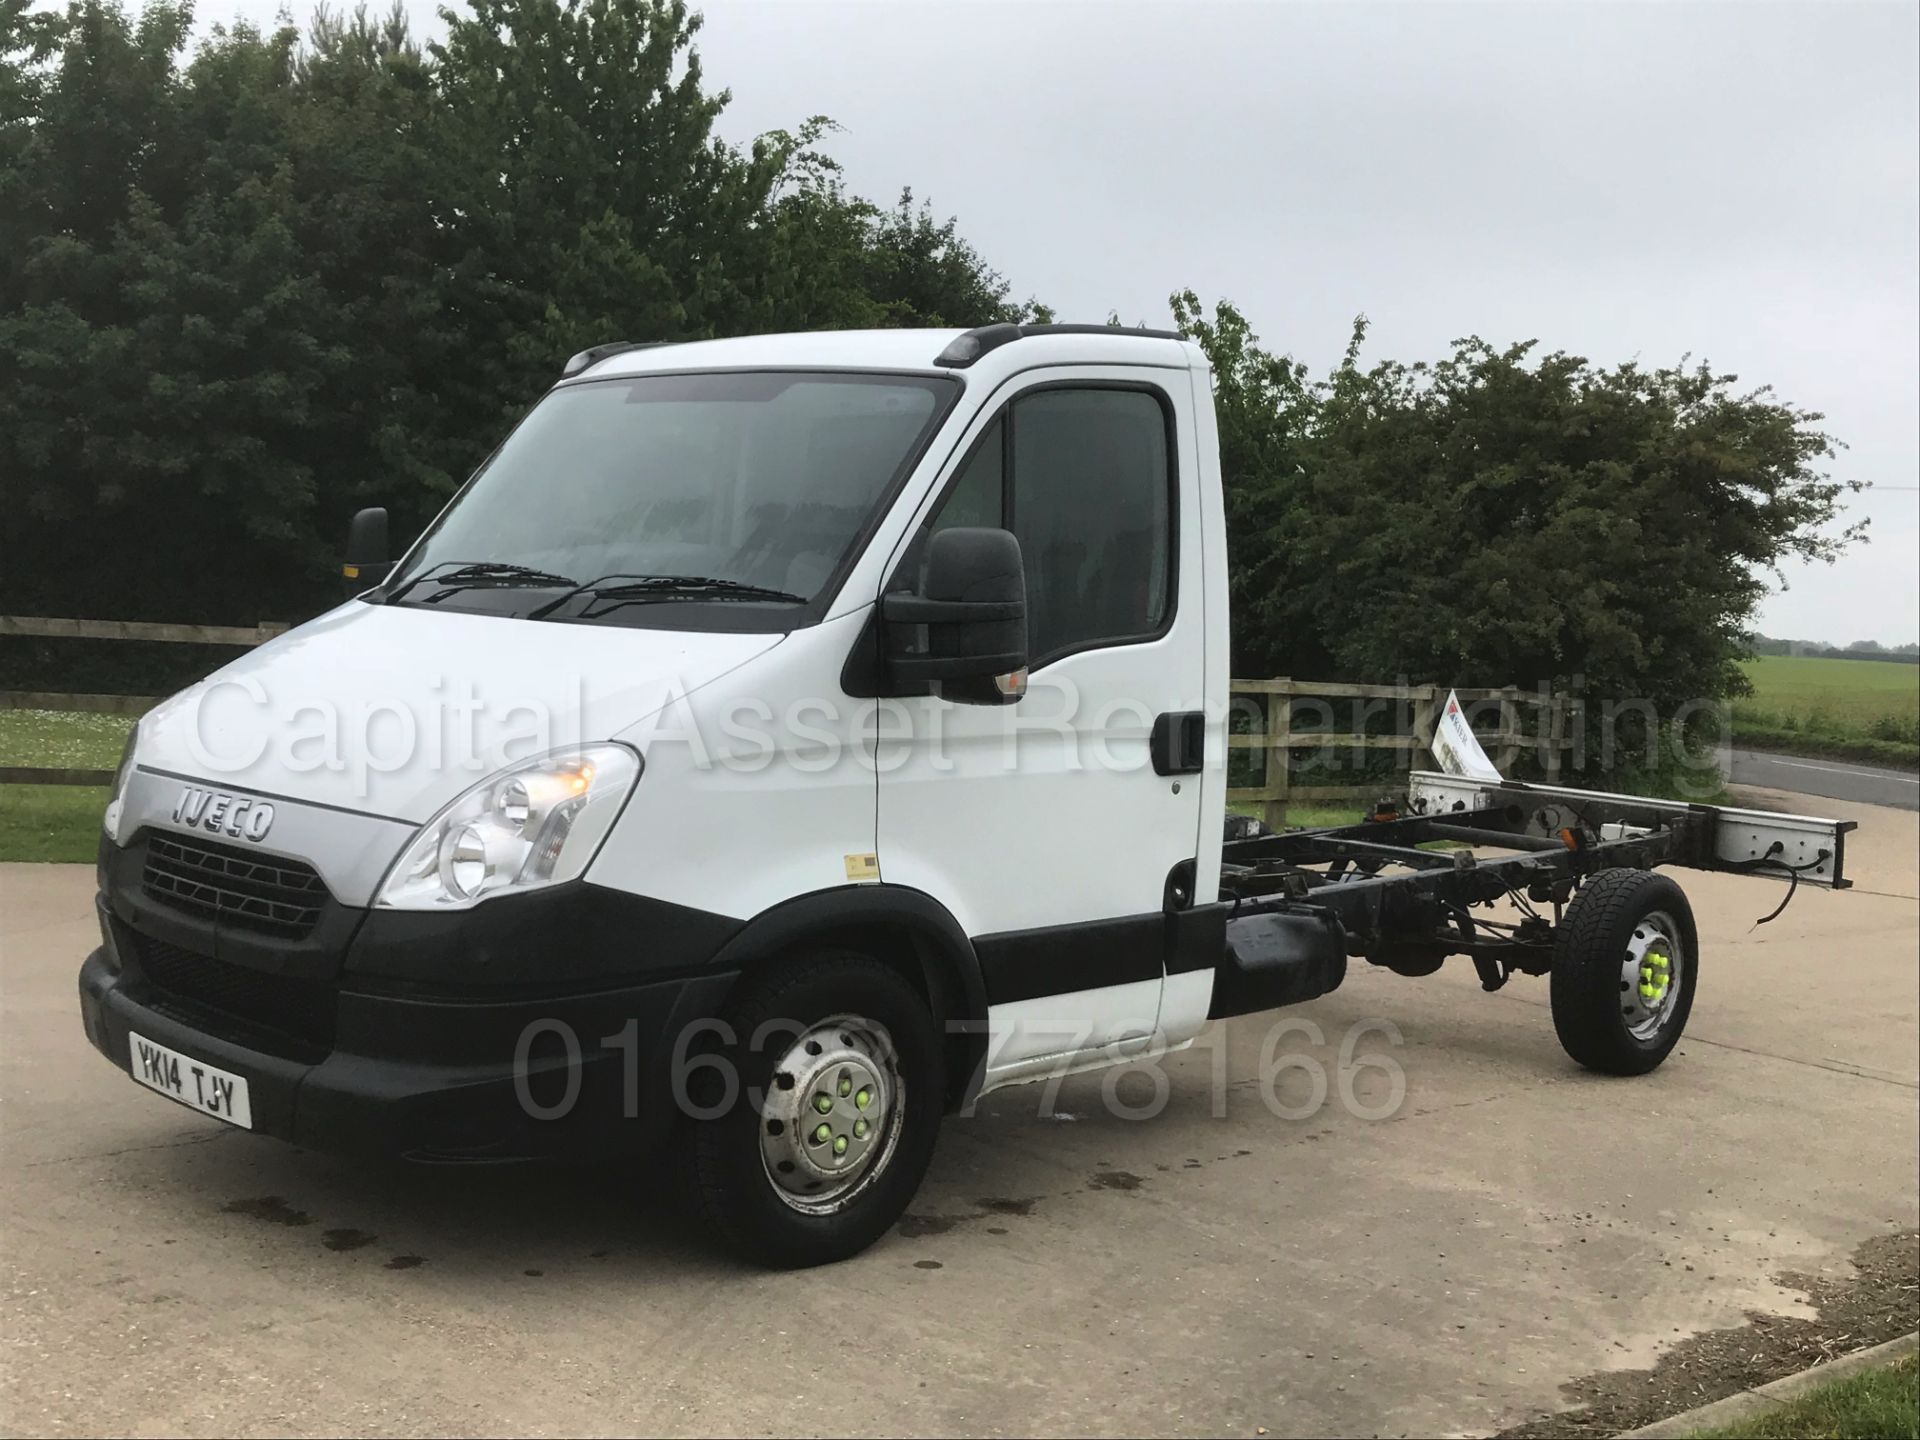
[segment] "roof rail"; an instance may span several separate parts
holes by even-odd
[[[573,377],[603,360],[618,354],[640,349],[651,348],[678,343],[670,341],[633,342],[620,341],[606,343],[583,350],[572,356],[563,367],[561,378],[565,379]]]
[[[1000,323],[971,329],[952,341],[935,359],[935,365],[950,368],[966,368],[990,351],[1018,339],[1049,335],[1108,335],[1122,337],[1181,340],[1187,338],[1175,331],[1092,324],[1024,324]]]

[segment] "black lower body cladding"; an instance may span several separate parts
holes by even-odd
[[[458,989],[466,993],[547,987],[570,982],[623,982],[652,975],[689,973],[705,969],[742,926],[731,918],[599,886],[576,882],[518,895],[499,895],[474,908],[457,911],[368,910],[345,956],[344,978]]]

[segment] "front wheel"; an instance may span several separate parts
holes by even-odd
[[[733,1038],[724,1055],[739,1085],[726,1112],[692,1124],[692,1158],[695,1199],[721,1240],[748,1259],[775,1268],[799,1268],[846,1259],[871,1245],[904,1213],[928,1168],[943,1108],[940,1036],[924,999],[897,971],[854,953],[802,956],[744,980],[723,1016]]]
[[[1679,1041],[1690,1013],[1697,983],[1699,954],[1696,928],[1689,903],[1676,882],[1644,869],[1604,870],[1585,881],[1558,929],[1550,984],[1552,1016],[1565,1052],[1584,1067],[1611,1075],[1639,1075],[1658,1068]]]

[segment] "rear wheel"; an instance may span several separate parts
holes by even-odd
[[[1691,1009],[1698,975],[1697,933],[1691,909],[1679,886],[1665,876],[1643,870],[1604,870],[1585,881],[1558,929],[1550,987],[1554,1026],[1565,1051],[1580,1064],[1604,1074],[1643,1075],[1660,1065],[1679,1041]]]
[[[692,1123],[692,1164],[696,1202],[723,1243],[749,1259],[777,1268],[798,1268],[845,1259],[872,1244],[905,1212],[929,1164],[942,1110],[943,1071],[938,1031],[922,995],[897,972],[864,956],[835,953],[800,957],[743,981],[723,1017],[733,1038],[722,1055],[739,1084],[727,1113]]]

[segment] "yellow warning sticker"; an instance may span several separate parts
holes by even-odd
[[[849,854],[845,856],[845,869],[848,880],[853,881],[879,880],[879,870],[876,853],[866,853],[864,854]]]

